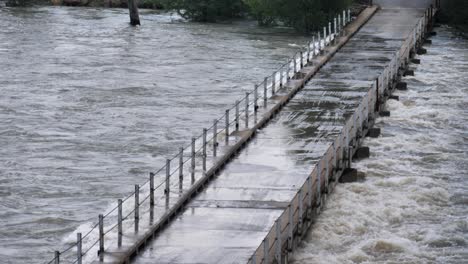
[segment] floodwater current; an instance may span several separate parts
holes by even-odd
[[[398,91],[400,101],[389,100],[386,108],[391,111],[391,117],[379,118],[376,127],[382,128],[382,137],[366,140],[364,144],[370,147],[371,157],[353,164],[356,168],[368,174],[365,182],[338,185],[330,197],[324,210],[293,257],[295,264],[324,263],[468,263],[468,74],[468,40],[450,27],[435,28],[437,36],[432,37],[433,44],[425,46],[429,53],[420,57],[421,65],[412,65],[415,71],[415,77],[403,77],[408,84],[408,91]]]
[[[133,189],[133,184],[146,181],[149,173],[162,166],[165,158],[174,154],[179,146],[187,144],[191,136],[198,134],[248,89],[288,58],[306,39],[283,29],[262,29],[247,21],[221,25],[185,23],[170,15],[143,11],[143,27],[129,28],[127,11],[118,9],[42,7],[23,9],[0,9],[0,243],[0,263],[40,263],[52,259],[54,251],[75,240],[77,229],[85,233],[97,219],[97,215],[104,212]],[[415,67],[416,77],[405,77],[410,90],[399,92],[400,102],[390,101],[387,105],[393,116],[378,120],[377,126],[382,128],[382,137],[365,141],[371,149],[371,158],[355,163],[355,167],[367,173],[367,180],[362,183],[338,185],[321,216],[293,257],[295,263],[461,263],[467,260],[468,226],[468,114],[468,41],[449,28],[439,28],[427,55],[421,56],[422,64]]]
[[[98,214],[106,211],[134,189],[134,184],[145,182],[149,172],[160,168],[167,157],[174,155],[180,146],[189,144],[190,137],[200,134],[203,127],[207,127],[248,90],[282,64],[305,42],[305,38],[285,29],[258,28],[254,22],[239,21],[227,24],[186,23],[171,15],[142,10],[142,27],[129,27],[127,10],[120,9],[36,7],[23,9],[0,8],[0,263],[41,263],[52,259],[54,250],[63,250],[67,243],[75,242],[77,229],[85,234],[97,220]]]

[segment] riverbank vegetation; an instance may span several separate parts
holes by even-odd
[[[173,10],[187,20],[199,22],[217,22],[244,17],[248,17],[257,20],[259,25],[264,26],[275,26],[279,25],[291,27],[303,33],[310,33],[318,29],[325,23],[330,20],[339,12],[348,7],[352,2],[360,2],[360,0],[138,0],[139,8],[147,8]],[[127,0],[47,0],[54,5],[83,6],[127,7]],[[17,7],[18,5],[37,4],[37,1],[29,0],[6,0]]]
[[[439,15],[440,21],[444,23],[448,23],[468,33],[468,0],[446,0],[442,1],[442,5],[441,7],[442,11]]]

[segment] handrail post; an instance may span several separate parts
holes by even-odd
[[[327,35],[327,31],[326,27],[323,27],[324,41],[324,50],[327,45],[327,40],[328,36]]]
[[[330,21],[328,24],[329,41],[329,43],[331,43],[332,37],[332,24]]]
[[[280,78],[279,87],[282,88],[283,86],[283,76],[284,78],[283,73],[283,67],[282,67],[279,72],[280,74]]]
[[[272,95],[276,94],[275,93],[276,85],[276,77],[275,79],[276,75],[276,72],[274,72],[271,77],[272,81]]]
[[[284,83],[288,83],[287,82],[290,78],[290,71],[291,65],[290,66],[291,62],[291,61],[292,60],[288,59],[286,65],[286,82]]]
[[[185,148],[181,147],[179,149],[179,176],[180,186],[182,189],[183,178],[184,160],[184,149]]]
[[[150,206],[153,207],[154,205],[154,178],[155,174],[154,173],[150,173]]]
[[[104,253],[104,219],[102,214],[99,214],[99,248],[98,255],[100,255]]]
[[[230,124],[229,119],[229,111],[231,110],[227,109],[225,112],[225,140],[226,146],[229,142],[229,132],[230,134],[229,128]]]
[[[281,226],[280,219],[278,219],[275,221],[276,233],[276,259],[277,263],[282,263],[281,260],[282,253],[282,249],[281,230]]]
[[[293,78],[297,72],[297,61],[296,57],[297,53],[295,53],[293,57],[293,69],[294,73]]]
[[[123,233],[122,222],[122,216],[123,214],[122,209],[123,211],[122,204],[122,199],[118,199],[118,247],[121,247],[122,245],[122,237]]]
[[[217,148],[218,144],[217,135],[218,134],[217,130],[217,126],[218,120],[216,119],[214,119],[213,124],[213,156],[216,157],[217,155]]]
[[[82,233],[77,233],[77,264],[82,264]]]
[[[245,126],[247,130],[249,127],[249,92],[246,92],[245,99]]]
[[[348,23],[351,22],[351,12],[349,8],[348,11]]]
[[[301,49],[299,56],[301,56],[301,70],[304,66],[304,53]]]
[[[321,54],[321,36],[320,31],[317,32],[318,42],[318,54]]]
[[[314,56],[315,58],[316,52],[315,52],[316,50],[316,40],[314,35],[312,38],[313,39],[312,42],[313,43],[312,46],[312,56],[311,61],[312,63]]]
[[[135,222],[135,232],[138,232],[139,228],[139,186],[137,183],[135,186],[135,199],[134,197],[135,203],[135,210],[134,214]]]
[[[336,44],[337,38],[337,19],[335,16],[334,21],[334,40]]]
[[[196,152],[195,148],[196,142],[196,138],[192,137],[191,144],[191,180],[193,184],[195,180],[195,164]]]
[[[269,262],[269,241],[268,237],[266,237],[263,242],[263,248],[264,254],[263,263],[268,264]]]
[[[292,251],[293,247],[293,208],[292,204],[289,204],[288,207],[288,244],[288,249]]]
[[[321,196],[321,166],[320,164],[321,160],[319,160],[317,164],[317,199],[316,204],[319,205],[321,201],[320,202]]]
[[[254,110],[255,114],[257,112],[259,107],[258,106],[258,85],[255,85],[254,88]]]
[[[54,262],[55,264],[59,264],[60,262],[60,253],[59,251],[55,251],[54,254]]]
[[[310,45],[311,47],[311,42],[308,42],[307,47],[307,63],[311,62],[310,61],[310,57],[311,49]]]
[[[204,127],[203,132],[202,141],[203,139],[202,152],[203,170],[204,172],[206,171],[206,167],[207,149],[207,129],[205,128]]]
[[[312,194],[313,190],[312,177],[311,174],[308,178],[308,193],[309,197],[308,202],[308,207],[311,211],[312,209],[312,204],[313,198]]]
[[[166,159],[166,171],[165,188],[164,192],[165,194],[166,206],[167,208],[169,204],[170,188],[170,169],[171,161],[170,159]]]
[[[338,20],[337,22],[338,26],[338,30],[341,37],[342,35],[343,32],[342,31],[343,27],[342,29],[341,19],[341,15],[339,13],[338,16]]]
[[[300,194],[298,195],[299,201],[299,210],[298,227],[299,231],[302,232],[303,224],[303,213],[304,215],[303,206],[303,194],[302,189],[299,189],[298,193]]]
[[[239,129],[239,102],[240,101],[236,100],[235,107],[235,126],[237,132]]]
[[[343,28],[346,27],[346,10],[343,10]]]
[[[267,89],[267,85],[268,77],[265,77],[264,80],[264,107],[266,107],[268,98]]]

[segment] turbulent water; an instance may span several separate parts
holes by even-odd
[[[371,158],[355,163],[355,167],[367,174],[366,182],[339,185],[329,200],[325,209],[293,257],[296,264],[317,263],[468,263],[468,73],[468,40],[449,28],[436,28],[438,35],[432,38],[433,44],[426,47],[429,54],[420,57],[421,65],[415,66],[415,77],[405,77],[409,91],[396,92],[401,101],[389,101],[386,106],[391,112],[391,117],[378,119],[376,126],[382,128],[382,136],[375,139],[367,139],[365,143],[371,150]]]
[[[39,263],[52,259],[54,250],[62,250],[66,242],[74,242],[78,226],[85,233],[98,216],[134,188],[132,184],[146,182],[149,172],[159,168],[167,157],[174,154],[180,145],[187,144],[191,136],[200,133],[244,92],[269,74],[304,43],[305,38],[295,35],[286,29],[262,29],[250,22],[237,22],[223,25],[186,23],[169,14],[142,12],[142,27],[133,28],[128,25],[127,11],[122,9],[107,9],[45,7],[22,9],[0,9],[0,250],[0,263]]]

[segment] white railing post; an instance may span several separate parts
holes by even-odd
[[[169,204],[170,184],[170,165],[171,161],[170,159],[166,159],[166,171],[165,186],[165,190],[164,190],[166,201],[166,206],[170,205]]]
[[[191,142],[191,178],[192,184],[195,180],[195,176],[196,156],[196,138],[192,137]]]
[[[118,199],[118,247],[121,247],[122,245],[123,228],[122,224],[123,218],[123,204],[122,199]]]
[[[77,264],[82,264],[82,233],[77,233]]]
[[[138,232],[139,228],[139,185],[135,185],[135,190],[134,207],[135,205],[134,212],[135,232]]]
[[[207,130],[205,127],[203,130],[202,141],[203,145],[202,146],[202,162],[203,167],[202,167],[204,172],[206,172],[206,167],[207,149]]]
[[[216,157],[217,155],[217,148],[218,144],[217,133],[218,135],[217,126],[218,120],[216,119],[214,119],[213,122],[213,157]]]
[[[225,140],[226,146],[229,142],[229,132],[230,134],[229,128],[230,124],[229,115],[229,111],[230,111],[228,108],[225,112]]]
[[[100,255],[104,253],[104,222],[103,220],[104,218],[102,214],[99,214],[99,233],[99,248],[98,255]]]

